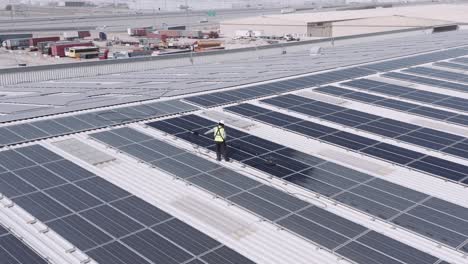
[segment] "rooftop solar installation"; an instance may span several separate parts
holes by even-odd
[[[405,72],[420,75],[433,77],[448,80],[460,82],[464,83],[468,83],[468,75],[451,71],[432,68],[428,67],[424,67],[420,66],[421,67],[415,67],[408,69],[403,70],[403,72]]]
[[[242,104],[237,106],[226,107],[226,110],[241,114],[248,117],[268,124],[286,129],[335,145],[396,164],[424,172],[431,175],[462,184],[468,183],[468,166],[467,166],[412,150],[344,131],[317,123],[297,118],[274,111],[249,104]],[[242,110],[248,109],[255,113],[250,115]],[[331,117],[333,121],[338,119]]]
[[[138,159],[148,163],[171,174],[219,196],[280,226],[338,254],[357,263],[387,263],[396,260],[400,263],[436,263],[437,258],[406,245],[311,204],[291,195],[230,170],[194,154],[174,147],[168,143],[155,139],[149,139],[147,135],[133,131],[131,140],[118,130],[112,130],[91,135],[104,143],[114,147]],[[266,155],[259,154],[246,161],[242,158],[242,154],[234,155],[233,158],[277,177],[293,176],[292,182],[304,182],[309,178],[309,184],[330,195],[339,193],[340,189],[359,185],[359,181],[369,181],[372,177],[294,150],[244,133],[231,128],[230,132],[234,137],[233,141],[244,141],[245,145],[256,142],[249,151],[263,151]],[[163,125],[172,124],[182,130],[193,131],[200,131],[212,126],[213,122],[193,115],[165,120]],[[404,193],[416,200],[429,200],[427,196],[404,188],[395,187],[395,191]],[[341,198],[345,203],[353,201],[352,193],[342,194]],[[264,160],[270,158],[281,164],[269,165]],[[348,178],[338,176],[333,174],[344,170]],[[342,187],[333,187],[324,182],[333,181]],[[120,137],[130,141],[120,143],[114,141]],[[307,174],[314,166],[317,173]],[[375,187],[386,182],[375,181]],[[158,121],[148,125],[159,127]],[[190,140],[196,145],[201,141]],[[302,175],[295,173],[301,171],[306,173]],[[180,131],[176,136],[183,135]],[[186,136],[180,137],[187,140]],[[323,171],[322,175],[317,171]],[[415,203],[408,200],[407,203]]]
[[[461,111],[468,112],[468,99],[447,95],[432,92],[408,87],[400,85],[396,85],[378,81],[366,79],[359,79],[342,83],[342,85],[366,91],[374,92],[386,95],[405,99],[418,102]]]
[[[468,115],[458,114],[454,112],[446,111],[434,108],[398,100],[375,95],[334,86],[326,86],[314,89],[314,91],[326,94],[340,97],[364,103],[371,104],[406,113],[425,117],[439,121],[450,123],[462,126],[468,126]]]
[[[0,257],[1,263],[10,264],[47,264],[48,262],[42,257],[21,241],[15,236],[0,225]]]
[[[441,67],[449,68],[454,69],[461,70],[465,71],[468,70],[468,65],[460,64],[451,62],[441,61],[443,62],[438,62],[433,64],[433,65]]]
[[[280,54],[227,53],[213,62],[194,61],[196,66],[144,67],[123,73],[7,85],[0,88],[0,172],[0,221],[11,233],[0,227],[0,262],[14,263],[127,264],[225,264],[275,263],[418,264],[465,264],[468,251],[468,203],[465,198],[468,184],[468,166],[464,159],[468,158],[468,143],[464,129],[468,125],[467,100],[457,92],[468,92],[468,75],[462,74],[468,62],[468,35],[461,32],[429,34],[325,47],[319,56],[311,56],[309,46],[300,44]],[[215,147],[212,135],[204,135],[220,118],[227,121],[229,163],[211,161]],[[368,79],[376,75],[446,89],[438,94],[419,84],[418,89]],[[392,110],[381,114],[348,106],[342,98],[362,102],[351,106],[370,104],[406,113],[392,118]],[[311,87],[314,100],[300,96],[283,94]],[[398,120],[411,118],[407,115],[428,117],[445,125],[418,118],[419,126]],[[313,122],[314,118],[333,123],[328,126]],[[94,152],[101,152],[101,157],[82,157]],[[312,152],[304,142],[319,147]],[[273,130],[278,134],[258,136]],[[1,75],[0,82],[10,82]]]
[[[187,263],[192,260],[200,259],[209,264],[218,264],[220,259],[226,259],[226,263],[253,263],[248,259],[217,241],[155,206],[137,197],[70,161],[38,145],[25,147],[0,152],[0,162],[3,172],[0,176],[0,193],[4,194],[16,204],[21,207],[99,263],[116,263],[120,264],[141,263]],[[42,263],[37,261],[22,263]],[[14,247],[9,242],[7,246]],[[0,238],[0,242],[7,239]]]
[[[452,90],[463,92],[468,92],[468,85],[466,84],[459,83],[455,82],[451,82],[437,79],[430,78],[418,76],[408,74],[399,72],[389,72],[391,73],[386,73],[381,76],[383,76],[389,78],[406,81],[414,83],[424,84],[426,85]]]
[[[468,146],[468,138],[448,133],[441,131],[423,127],[380,116],[335,105],[290,94],[262,100],[262,102],[293,111],[349,127],[412,144],[437,151],[468,159],[468,154],[465,150]]]
[[[468,64],[468,57],[462,57],[460,58],[452,59],[451,61],[458,63],[464,64]]]
[[[0,145],[9,145],[36,140],[38,139],[52,137],[94,129],[100,128],[112,125],[116,125],[151,118],[164,116],[196,110],[197,108],[193,106],[177,100],[166,101],[127,107],[123,107],[110,110],[105,110],[71,116],[55,118],[15,125],[0,127]]]
[[[203,107],[210,107],[242,101],[301,89],[316,86],[362,77],[373,74],[380,71],[380,67],[372,64],[369,66],[363,66],[350,68],[322,73],[271,83],[262,84],[233,90],[207,94],[184,98],[187,101]],[[388,70],[393,69],[394,65],[398,65],[397,69],[406,66],[412,66],[420,64],[449,58],[466,54],[468,51],[461,49],[452,49],[454,50],[443,51],[414,56],[409,58],[395,59],[384,63],[387,65],[392,65]]]

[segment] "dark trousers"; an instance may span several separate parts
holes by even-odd
[[[227,147],[226,142],[216,142],[216,146],[217,160],[220,161],[221,161],[221,157],[222,155],[226,162],[227,160],[228,162],[227,151]]]

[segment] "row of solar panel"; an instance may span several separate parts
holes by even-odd
[[[388,71],[403,68],[405,68],[421,64],[423,64],[455,57],[462,56],[467,54],[468,50],[464,49],[450,49],[450,50],[434,52],[432,53],[424,54],[408,57],[380,62],[375,63],[362,66],[360,67],[368,69],[381,72],[384,71]]]
[[[434,53],[419,55],[406,58],[392,60],[381,63],[372,64],[363,66],[337,70],[318,74],[265,84],[262,84],[233,90],[188,97],[183,100],[205,107],[212,107],[220,105],[233,103],[257,98],[301,89],[316,86],[332,83],[365,76],[372,74],[383,69],[390,70],[396,68],[400,68],[454,57],[468,54],[468,50],[458,49],[451,50],[434,52]]]
[[[56,136],[109,126],[127,122],[140,120],[153,117],[157,117],[195,110],[194,106],[184,103],[178,100],[171,100],[171,101],[151,103],[135,106],[118,108],[111,110],[106,110],[95,112],[65,117],[56,118],[15,125],[0,127],[0,145],[7,145],[20,143],[38,139]]]
[[[73,163],[38,145],[0,152],[2,166],[10,171],[0,174],[0,192],[8,197],[24,209],[81,250],[100,263],[132,264],[137,263],[185,263],[199,259],[206,264],[220,263],[219,259],[232,259],[234,263],[254,263],[241,255],[156,207],[135,196]]]
[[[237,161],[278,178],[306,189],[330,197],[350,206],[379,218],[390,220],[394,223],[456,248],[460,246],[464,251],[468,250],[468,246],[462,246],[468,236],[466,232],[459,228],[455,229],[453,225],[448,225],[440,221],[435,221],[431,216],[437,215],[441,219],[449,219],[463,226],[468,220],[468,209],[452,204],[400,186],[310,155],[286,147],[242,132],[232,128],[227,128],[229,135],[229,156]],[[196,116],[190,115],[163,121],[154,122],[148,125],[187,140],[192,143],[213,149],[212,140],[200,134],[188,138],[183,130],[202,131],[208,129],[207,120]],[[153,157],[135,156],[147,162]],[[107,142],[113,142],[116,135],[109,136]],[[424,201],[421,207],[414,204]],[[135,155],[128,148],[125,152]],[[202,164],[201,168],[210,167]],[[147,145],[140,141],[139,145]],[[189,164],[189,166],[199,167],[195,165]],[[215,125],[210,120],[210,125]],[[156,160],[149,163],[155,164]],[[402,213],[412,208],[409,212]],[[173,169],[181,165],[177,164]],[[459,222],[459,218],[464,220]],[[118,147],[122,149],[126,147]]]
[[[461,73],[445,70],[438,69],[427,67],[419,66],[421,67],[416,67],[403,70],[403,72],[426,76],[433,77],[441,79],[455,81],[459,82],[468,83],[468,75]]]
[[[342,83],[342,85],[366,91],[369,91],[391,96],[402,98],[414,101],[448,108],[468,112],[468,99],[452,96],[407,87],[399,85],[390,84],[378,81],[366,79],[360,79]]]
[[[397,202],[398,207],[395,200],[388,197],[371,188],[366,188],[366,194],[358,187],[347,186],[343,181],[338,184],[328,173],[326,182],[331,184],[335,187],[348,189],[352,193],[357,194],[358,198],[350,196],[345,192],[333,198],[380,218],[387,219],[392,219],[393,222],[417,232],[423,235],[431,234],[430,237],[443,243],[447,243],[455,248],[463,244],[468,234],[464,231],[458,230],[454,230],[452,226],[438,222],[434,222],[431,218],[417,214],[419,220],[409,219],[406,215],[395,217],[399,214],[397,210],[406,210],[400,207],[401,206],[406,207],[402,201]],[[266,121],[268,124],[275,125],[279,122],[297,121],[301,119],[295,119],[285,115],[266,111],[262,108],[253,107],[250,105],[239,105],[226,108],[227,110],[244,115],[248,114],[242,106],[247,106],[250,110],[254,110],[259,114],[255,115],[250,115],[247,117],[265,122],[264,116],[269,116],[272,118]],[[283,180],[290,181],[313,191],[326,195],[323,191],[309,188],[309,186],[300,182],[306,182],[307,177],[316,177],[321,174],[316,171],[322,166],[318,166],[313,171],[307,170],[300,172],[305,176],[295,179],[292,177],[282,177]],[[445,216],[439,215],[443,218],[447,217],[455,219],[461,216],[462,221],[458,224],[465,224],[468,220],[468,209],[459,207],[459,212],[464,212],[463,215],[455,216],[449,216],[451,213],[447,211]],[[299,132],[307,130],[306,123],[297,122],[283,127]],[[423,220],[417,226],[425,226],[421,228],[415,228],[414,223]],[[395,196],[405,197],[404,192],[399,192]],[[350,201],[343,201],[342,197],[351,197]],[[409,214],[420,209],[419,206],[413,209]],[[382,191],[392,193],[389,188]],[[438,213],[432,212],[425,215],[434,215]],[[381,145],[381,147],[388,147],[391,145]],[[366,198],[373,202],[365,202]],[[308,126],[309,130],[316,127]],[[436,229],[439,235],[434,235]],[[274,161],[285,159],[282,157]],[[260,157],[268,157],[268,155],[264,155]],[[249,165],[247,161],[241,161]],[[461,233],[466,235],[459,236]],[[458,239],[452,239],[458,236]],[[322,177],[317,178],[322,180]],[[410,193],[412,191],[405,191]],[[407,223],[412,222],[412,224]]]
[[[297,78],[270,83],[257,85],[228,91],[219,92],[184,98],[184,100],[204,107],[210,107],[258,98],[290,91],[301,89],[308,87],[334,82],[341,81],[348,79],[366,76],[373,73],[372,71],[356,68],[345,69],[339,70]]]
[[[452,61],[458,63],[464,64],[468,64],[468,57],[460,57],[462,58],[457,58],[450,61]]]
[[[238,106],[228,107],[227,110],[248,116],[241,109],[246,109],[257,112],[249,117],[269,124],[297,132],[319,140],[323,141],[358,152],[410,168],[418,170],[446,180],[450,180],[459,183],[468,184],[468,166],[467,166],[425,154],[358,135],[333,128],[313,122],[304,120],[276,112],[263,108],[248,104],[243,104]],[[259,116],[258,113],[264,113]]]
[[[29,247],[8,231],[0,225],[0,262],[6,264],[47,264],[48,262]]]
[[[464,92],[468,92],[468,85],[464,84],[429,78],[426,77],[416,76],[404,73],[398,72],[391,72],[389,73],[383,74],[382,76],[389,78],[417,83],[447,89]]]
[[[352,90],[334,86],[327,86],[323,87],[317,88],[314,91],[326,94],[340,97],[365,103],[372,104],[390,109],[421,116],[444,122],[450,123],[463,126],[468,126],[468,116],[429,107],[406,102],[366,93],[354,91]]]
[[[290,94],[282,96],[275,97],[268,99],[262,100],[262,102],[286,109],[322,119],[342,125],[354,128],[382,136],[391,138],[419,146],[468,159],[468,139],[464,137],[432,129],[419,126],[404,122],[343,107]]]
[[[456,63],[443,61],[441,62],[434,63],[435,66],[443,67],[453,69],[460,70],[464,70],[464,71],[468,70],[468,65]]]
[[[159,153],[160,149],[155,147],[147,146],[147,142],[155,139],[148,140],[142,133],[140,139],[133,138],[131,144],[119,143],[112,145],[138,159],[149,163],[173,175],[184,179],[192,184],[224,198],[287,229],[323,246],[328,249],[339,249],[335,252],[359,263],[389,263],[393,261],[389,256],[395,258],[403,263],[433,263],[438,259],[373,231],[369,231],[364,227],[314,206],[293,196],[261,183],[188,152],[174,155],[164,163],[151,152]],[[164,126],[169,123],[183,131],[203,131],[215,124],[210,121],[193,115],[167,120]],[[102,143],[117,142],[120,137],[130,140],[115,130],[90,135],[98,135],[99,140],[106,139]],[[315,162],[320,159],[308,157],[301,161],[289,159],[282,155],[283,164],[307,168],[309,162]],[[280,148],[284,151],[291,151],[275,143],[258,140],[256,148],[269,147],[273,150]],[[231,140],[239,140],[250,136],[240,131],[229,130]],[[164,144],[163,149],[172,148],[172,146],[161,141],[158,145]],[[352,237],[363,235],[356,241],[351,242]],[[148,125],[160,127],[157,122]],[[355,172],[355,177],[359,177],[359,173]],[[407,254],[412,251],[413,257]],[[136,130],[132,135],[137,135]],[[178,135],[185,134],[181,131]],[[279,169],[275,166],[274,171]],[[142,151],[142,147],[147,149]]]

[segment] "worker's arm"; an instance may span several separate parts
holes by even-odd
[[[214,129],[215,128],[211,129],[205,132],[204,135],[211,134],[209,133],[214,133]]]

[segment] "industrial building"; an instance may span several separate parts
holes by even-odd
[[[266,15],[247,18],[242,18],[222,21],[220,24],[220,32],[225,36],[236,36],[237,31],[249,31],[261,32],[265,36],[283,36],[289,34],[298,37],[314,38],[347,36],[351,35],[382,32],[397,30],[418,28],[452,26],[459,24],[463,24],[468,22],[465,14],[468,12],[468,5],[464,4],[455,4],[451,5],[439,5],[405,6],[396,7],[358,10],[338,11],[274,15]]]
[[[423,20],[406,19],[408,30],[337,38],[332,44],[328,39],[197,54],[190,54],[5,69],[0,74],[0,262],[16,264],[254,264],[468,264],[468,93],[468,31],[463,29],[439,33],[411,26]],[[229,161],[216,161],[215,138],[211,131],[220,123],[225,125]],[[362,27],[359,19],[337,22],[342,27]],[[402,22],[400,17],[386,16],[382,26]]]

